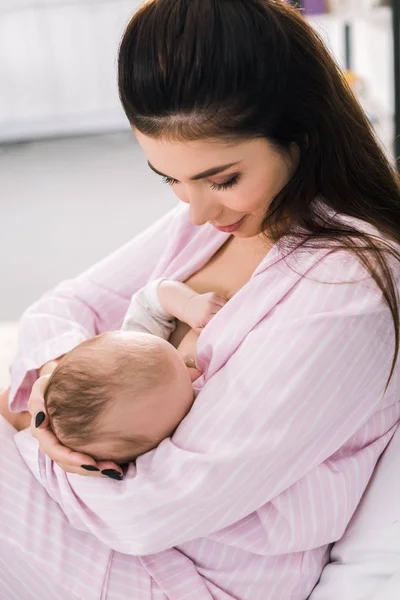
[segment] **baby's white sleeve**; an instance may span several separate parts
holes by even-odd
[[[167,340],[176,327],[176,322],[174,318],[163,310],[158,297],[158,286],[165,279],[159,279],[151,282],[133,295],[121,329],[126,330],[152,334]]]

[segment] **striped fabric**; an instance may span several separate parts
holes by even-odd
[[[341,537],[360,499],[378,459],[393,434],[400,417],[399,365],[385,393],[395,345],[392,318],[379,293],[355,258],[343,252],[297,251],[284,257],[275,245],[254,273],[251,279],[207,325],[197,343],[197,360],[204,374],[194,383],[198,393],[195,404],[174,435],[130,466],[124,482],[66,474],[40,452],[28,429],[17,434],[7,422],[1,421],[0,536],[0,580],[7,598],[41,599],[130,600],[168,599],[173,600],[305,600],[315,585],[328,558],[330,544]],[[12,410],[26,409],[29,391],[38,367],[96,333],[120,327],[132,293],[152,279],[164,276],[183,281],[205,264],[229,236],[206,226],[199,228],[190,223],[186,205],[175,209],[120,250],[73,281],[66,282],[40,300],[23,317],[20,334],[19,353],[12,370]]]

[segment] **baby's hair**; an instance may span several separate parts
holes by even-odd
[[[103,334],[82,343],[63,357],[50,378],[44,394],[45,404],[51,427],[58,438],[63,444],[75,450],[98,440],[100,436],[111,441],[111,434],[107,434],[101,422],[117,395],[128,394],[133,403],[138,396],[142,398],[147,392],[157,390],[163,375],[171,370],[158,346],[153,344],[147,339],[142,343],[138,342],[137,347],[129,346],[129,352],[123,341],[113,340],[113,346],[110,350],[109,334]],[[117,439],[112,439],[113,453],[119,457],[119,462],[129,462],[154,447],[157,443],[139,433],[131,436],[119,435]],[[98,460],[113,459],[105,456],[92,456]]]

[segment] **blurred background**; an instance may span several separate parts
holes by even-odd
[[[116,57],[120,37],[131,15],[141,4],[140,0],[0,0],[0,227],[0,286],[0,351],[10,352],[10,345],[14,344],[14,324],[23,310],[44,292],[61,280],[75,275],[125,242],[173,206],[176,201],[171,191],[148,168],[119,104],[116,82]],[[400,0],[304,0],[295,3],[325,39],[359,97],[387,153],[393,159],[400,151],[395,145],[398,117],[399,87],[398,78]]]

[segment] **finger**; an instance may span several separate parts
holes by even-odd
[[[28,413],[30,416],[30,429],[33,436],[36,437],[35,432],[40,428],[45,429],[49,427],[49,420],[45,410],[39,410],[34,414]]]
[[[104,477],[99,468],[96,471],[92,470],[88,471],[82,467],[72,466],[68,464],[60,462],[56,462],[57,465],[64,471],[68,473],[78,474],[82,476],[89,477]]]
[[[97,465],[100,469],[100,474],[106,477],[117,480],[121,480],[123,477],[123,470],[121,466],[111,461],[98,461]]]
[[[214,293],[214,294],[211,300],[225,303],[229,300],[228,296],[227,296],[223,294]]]
[[[44,394],[50,375],[44,375],[36,380],[32,388],[28,403],[28,409],[32,416],[36,416],[37,413],[41,411],[45,412],[44,398]]]
[[[76,452],[62,445],[52,431],[48,428],[42,429],[35,428],[32,432],[32,434],[38,441],[40,449],[55,462],[63,463],[72,467],[80,467],[83,465],[97,467],[96,463],[93,458],[83,453]]]
[[[43,366],[40,370],[40,372],[39,370],[40,376],[47,375],[51,375],[57,366],[58,362],[59,361],[54,360],[52,361],[50,361]]]
[[[68,473],[81,474],[79,475],[86,476],[90,476],[93,474],[81,468],[72,466],[61,462],[55,462],[62,470]],[[95,473],[98,475],[99,472]]]
[[[214,306],[210,311],[208,317],[207,323],[223,308],[219,306]]]
[[[49,428],[50,425],[49,420],[47,414],[44,410],[40,410],[35,414],[37,415],[31,415],[31,421],[30,425],[32,434],[40,428],[45,429]]]
[[[214,303],[221,307],[225,306],[225,305],[228,301],[228,299],[223,297],[218,297],[214,299]]]
[[[210,314],[213,315],[220,311],[223,307],[224,306],[218,305],[213,305],[210,310]]]
[[[217,311],[221,310],[225,304],[214,303],[210,303],[208,310],[209,313],[214,313]]]

